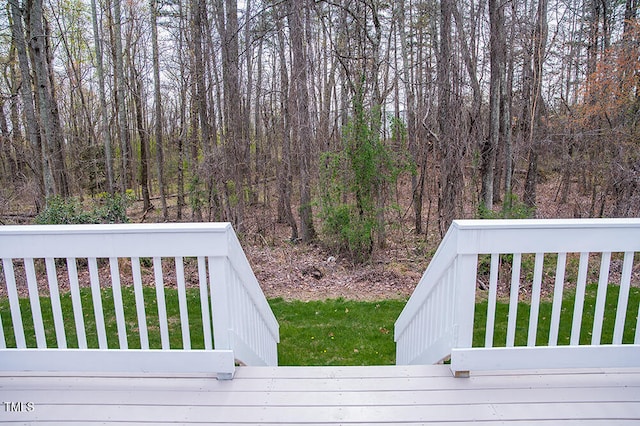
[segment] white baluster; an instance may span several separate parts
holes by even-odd
[[[521,262],[521,254],[516,252],[513,256],[510,295],[508,319],[506,345],[508,347],[513,347],[515,343],[516,324],[518,303],[519,299],[520,278]]]
[[[581,326],[583,313],[586,284],[588,269],[589,252],[582,252],[580,255],[579,269],[578,274],[577,283],[574,306],[571,335],[570,340],[570,345],[579,345]]]
[[[634,252],[625,252],[624,256],[622,274],[616,313],[616,316],[614,330],[613,344],[621,344],[623,340],[624,327],[626,319],[626,315],[632,270],[633,268]]]
[[[187,305],[186,292],[186,287],[184,275],[184,266],[182,257],[176,257],[175,260],[176,274],[180,314],[183,345],[183,349],[187,350],[191,350],[191,344],[189,326]]]
[[[212,343],[211,323],[210,316],[209,297],[208,293],[207,274],[205,257],[201,256],[197,258],[198,265],[199,283],[200,295],[201,311],[203,328],[204,344],[206,350],[210,350],[213,348]]]
[[[141,349],[149,349],[148,331],[145,308],[141,274],[140,261],[139,257],[132,257],[131,260],[133,277],[134,287],[135,301],[138,321],[138,325],[140,337]]]
[[[50,296],[52,310],[56,335],[57,347],[63,349],[67,349],[66,335],[64,327],[64,322],[60,300],[59,290],[55,262],[54,258],[46,258],[45,260]]]
[[[67,258],[66,260],[69,279],[74,319],[78,343],[78,347],[81,349],[87,349],[87,344],[86,335],[82,305],[79,287],[76,259],[74,258]]]
[[[101,293],[97,263],[97,259],[94,257],[88,258],[91,288],[93,303],[99,347],[101,349],[108,349],[108,345],[105,326],[103,306],[102,304]]]
[[[549,341],[548,346],[556,346],[558,338],[561,309],[563,297],[564,278],[565,276],[567,253],[558,253],[555,278],[554,295],[553,299],[551,321],[550,328]]]
[[[31,258],[25,258],[24,263],[31,306],[32,317],[33,319],[37,345],[38,348],[46,348],[47,346],[46,339],[42,317],[42,313],[40,303],[37,282],[34,265],[34,260]]]
[[[591,344],[594,345],[601,345],[601,335],[603,323],[605,306],[605,302],[607,294],[608,281],[610,268],[611,252],[604,252],[602,254],[599,278],[594,319]]]
[[[536,346],[536,338],[538,326],[540,299],[541,288],[544,259],[544,253],[536,253],[535,258],[534,271],[530,312],[528,336],[527,346]]]
[[[489,287],[487,311],[487,319],[485,335],[485,348],[493,347],[493,342],[495,323],[495,318],[497,298],[497,287],[499,264],[499,254],[492,254],[491,257]]]
[[[162,349],[166,350],[170,349],[170,343],[168,329],[168,325],[166,307],[166,302],[164,288],[162,265],[162,259],[159,257],[153,257],[154,274],[154,278],[156,293],[158,316]]]
[[[112,289],[116,319],[119,343],[120,349],[128,349],[128,342],[125,322],[123,301],[122,297],[120,275],[117,256],[109,258],[111,277]]]
[[[26,348],[26,343],[18,296],[14,268],[12,259],[2,258],[5,280],[7,287],[7,292],[9,300],[11,315],[16,343],[17,348],[20,349]]]

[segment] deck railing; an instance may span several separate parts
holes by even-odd
[[[47,226],[0,226],[0,256],[11,318],[0,317],[0,370],[66,370],[212,372],[223,378],[232,378],[236,362],[252,365],[277,365],[278,324],[261,290],[231,225],[226,223],[192,223],[184,224],[65,225]],[[125,290],[132,294],[135,306],[123,305]],[[70,295],[61,296],[61,283],[68,287]]]
[[[640,366],[640,322],[639,307],[628,305],[635,253],[640,251],[640,219],[590,219],[584,220],[468,220],[454,221],[416,289],[396,323],[397,364],[433,364],[451,357],[451,369],[455,374],[465,376],[471,370],[583,367],[615,367]],[[505,342],[494,342],[497,299],[499,294],[508,295],[508,310]],[[483,280],[487,295],[486,321],[484,315],[478,316],[480,324],[473,324],[478,283]],[[587,280],[598,278],[594,307],[584,307]],[[484,344],[473,348],[474,328],[485,328]],[[551,300],[551,312],[540,315],[541,299],[545,296]],[[617,301],[605,300],[612,286],[618,286]],[[563,309],[572,310],[571,322],[561,321]],[[584,316],[587,309],[593,317],[588,327],[584,326]],[[573,306],[563,306],[563,298],[573,294]],[[607,332],[607,340],[603,336],[604,323],[612,324]],[[605,312],[605,301],[616,309]],[[499,282],[503,291],[498,292]]]

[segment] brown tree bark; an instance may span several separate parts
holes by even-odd
[[[536,17],[536,22],[533,37],[533,68],[532,72],[533,80],[531,101],[532,101],[531,109],[529,141],[528,165],[523,198],[524,203],[529,207],[533,208],[536,204],[536,194],[538,175],[538,161],[539,151],[542,140],[545,136],[546,126],[544,118],[546,114],[546,110],[542,93],[542,87],[543,67],[547,38],[547,0],[539,0]]]
[[[133,183],[132,170],[130,158],[130,138],[125,99],[125,86],[124,65],[122,41],[122,23],[121,0],[113,0],[113,19],[111,31],[112,41],[112,46],[114,89],[114,104],[116,112],[117,120],[118,137],[120,148],[121,167],[120,174],[120,190],[123,195],[126,191],[126,189],[132,187]],[[108,8],[112,7],[110,1],[108,0]]]
[[[30,51],[33,55],[33,59],[39,115],[41,126],[41,137],[45,154],[43,160],[48,166],[47,173],[51,174],[53,194],[68,197],[68,188],[62,150],[61,135],[59,131],[59,125],[56,121],[57,108],[50,79],[50,70],[47,55],[47,43],[43,13],[43,5],[41,0],[34,0],[29,3],[29,17]]]
[[[225,0],[224,4],[218,4],[218,30],[221,40],[222,77],[224,97],[223,134],[226,162],[225,174],[227,178],[225,185],[225,191],[232,222],[238,231],[242,232],[244,225],[245,198],[246,180],[248,176],[248,168],[245,151],[249,147],[243,131],[242,96],[240,87],[239,70],[239,58],[237,4],[237,0]]]
[[[156,148],[156,155],[157,175],[163,218],[166,222],[168,219],[168,211],[165,191],[163,133],[163,116],[162,101],[160,83],[160,75],[157,21],[158,7],[157,0],[150,0],[150,15],[153,69],[154,91],[155,117],[155,124],[154,129]]]
[[[451,41],[451,29],[454,5],[454,0],[442,0],[440,6],[440,28],[439,33],[440,39],[437,60],[438,111],[437,116],[439,135],[440,174],[438,184],[438,194],[439,228],[441,236],[445,234],[453,220],[460,217],[462,212],[461,208],[463,180],[461,165],[461,149],[456,127],[456,117],[459,113],[455,107],[453,74],[453,59]]]
[[[490,84],[490,93],[489,134],[481,146],[481,178],[482,182],[481,195],[481,201],[486,209],[491,210],[493,206],[494,194],[494,170],[496,162],[496,152],[501,136],[501,97],[505,76],[505,62],[506,50],[504,16],[504,2],[497,0],[489,0],[490,36],[490,61],[491,65]]]
[[[98,79],[98,86],[100,105],[101,127],[101,133],[103,138],[107,187],[108,192],[113,194],[115,190],[115,180],[114,176],[111,133],[109,126],[109,120],[106,99],[105,86],[102,45],[99,30],[97,13],[96,0],[91,0],[92,21],[94,42],[94,47],[96,58],[96,72]]]
[[[309,96],[307,84],[307,56],[305,50],[305,44],[306,36],[303,25],[303,13],[308,13],[309,3],[305,0],[294,4],[293,0],[286,0],[288,15],[289,33],[293,60],[292,65],[292,91],[296,108],[293,112],[297,148],[298,148],[300,175],[300,231],[303,242],[309,242],[315,239],[316,234],[313,222],[311,199],[311,152],[313,136],[311,127],[309,111]]]
[[[36,117],[30,70],[30,65],[28,56],[23,23],[23,13],[18,0],[10,0],[11,14],[10,22],[13,40],[18,57],[21,81],[20,85],[20,89],[25,118],[24,122],[30,146],[32,152],[33,164],[32,168],[38,182],[38,187],[43,198],[47,198],[54,195],[53,180],[51,171],[46,160],[46,151],[43,151],[40,135],[39,123]]]
[[[280,156],[278,171],[278,219],[287,223],[291,229],[291,241],[297,241],[299,236],[297,223],[293,214],[291,205],[292,185],[292,170],[291,133],[290,126],[292,121],[291,116],[289,89],[289,80],[286,55],[286,47],[283,22],[285,17],[276,17],[276,28],[278,44],[280,93],[279,97],[280,101],[279,107],[280,111],[279,117],[276,125],[278,130],[277,133],[282,145],[282,152]],[[284,11],[284,7],[280,7],[278,11]]]
[[[139,73],[131,66],[131,80],[134,85],[133,96],[134,100],[135,114],[137,129],[140,142],[140,183],[142,191],[143,205],[143,210],[146,212],[154,208],[150,200],[148,165],[149,161],[149,142],[148,131],[146,128],[143,113],[143,104],[142,83]]]

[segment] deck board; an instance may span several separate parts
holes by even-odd
[[[5,372],[0,374],[0,402],[33,402],[35,410],[28,412],[10,412],[0,405],[0,423],[19,424],[47,422],[94,424],[197,424],[201,423],[244,425],[267,424],[299,424],[316,425],[339,424],[375,425],[390,424],[452,424],[518,422],[529,424],[553,424],[560,421],[578,424],[634,424],[640,422],[640,369],[594,370],[570,370],[482,372],[465,379],[454,379],[447,366],[336,367],[240,367],[232,381],[218,381],[215,377],[198,374],[101,374],[17,373]]]

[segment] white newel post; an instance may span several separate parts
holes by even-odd
[[[214,342],[214,347],[216,350],[223,349],[232,349],[231,338],[229,331],[231,329],[229,303],[229,294],[228,283],[230,279],[230,267],[229,260],[225,257],[209,257],[209,270],[210,292]],[[225,374],[217,376],[221,379],[231,379],[232,375]]]
[[[478,254],[459,254],[456,260],[455,275],[456,273],[455,284],[454,313],[455,338],[454,347],[459,348],[471,348],[473,341],[473,329],[475,305],[475,291],[477,272]],[[470,373],[465,370],[457,370],[452,359],[451,369],[456,377],[467,377]]]

